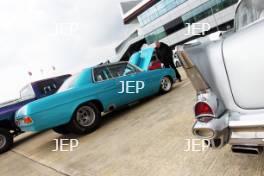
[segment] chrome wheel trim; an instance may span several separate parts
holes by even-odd
[[[4,147],[6,144],[6,137],[4,135],[0,134],[0,149]]]
[[[169,78],[168,77],[164,77],[161,81],[161,86],[162,90],[166,91],[166,92],[170,90],[172,85],[172,84]]]
[[[77,112],[76,119],[79,125],[87,127],[88,126],[92,125],[94,122],[96,117],[94,109],[89,106],[84,106],[80,108],[79,108]]]

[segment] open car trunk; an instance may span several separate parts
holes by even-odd
[[[142,69],[142,70],[147,71],[149,68],[150,62],[151,64],[152,57],[154,57],[154,48],[145,48],[147,49],[143,49],[140,51],[135,53],[130,57],[129,61],[130,63],[135,65]]]

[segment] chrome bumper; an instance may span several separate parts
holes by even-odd
[[[218,119],[214,119],[207,123],[197,121],[194,125],[192,131],[193,129],[193,134],[199,138],[208,140],[212,141],[216,140],[220,140],[221,144],[214,148],[219,148],[223,146],[227,143],[234,145],[262,146],[264,146],[264,121],[263,114],[243,115],[236,113],[231,114],[227,112]]]
[[[231,116],[229,123],[229,127],[231,130],[229,144],[234,145],[247,145],[260,146],[264,146],[264,121],[263,114],[253,114],[241,115],[238,114]]]

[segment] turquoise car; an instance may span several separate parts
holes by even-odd
[[[88,68],[83,70],[79,73],[68,78],[61,87],[56,94],[35,101],[26,105],[19,110],[16,115],[16,124],[24,131],[29,131],[38,132],[43,130],[52,128],[57,132],[63,134],[71,133],[80,134],[85,134],[94,131],[99,127],[101,120],[101,113],[112,111],[120,107],[134,102],[146,97],[150,96],[159,92],[166,93],[170,91],[173,83],[177,80],[173,69],[166,69],[148,70],[149,63],[153,57],[154,50],[150,48],[135,54],[131,57],[130,62],[120,62],[109,64],[100,65],[92,68]]]

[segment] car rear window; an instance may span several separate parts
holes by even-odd
[[[257,21],[264,18],[264,5],[263,0],[243,0],[239,5],[236,12],[236,29],[238,30],[255,22],[256,21]]]
[[[21,89],[20,94],[20,98],[21,100],[25,100],[35,98],[35,94],[33,89],[31,85],[32,84],[29,84],[27,85],[23,88]]]
[[[107,67],[97,67],[96,69],[95,67],[93,71],[94,75],[94,80],[97,82],[99,82],[107,80],[112,78],[112,76],[110,72]]]
[[[68,78],[62,85],[57,92],[62,92],[72,88],[74,85],[77,79],[79,78],[80,74],[79,72],[78,74],[76,74]]]
[[[38,83],[38,88],[41,94],[45,95],[49,95],[56,92],[58,90],[59,86],[59,84],[58,86],[55,80],[48,80]]]

